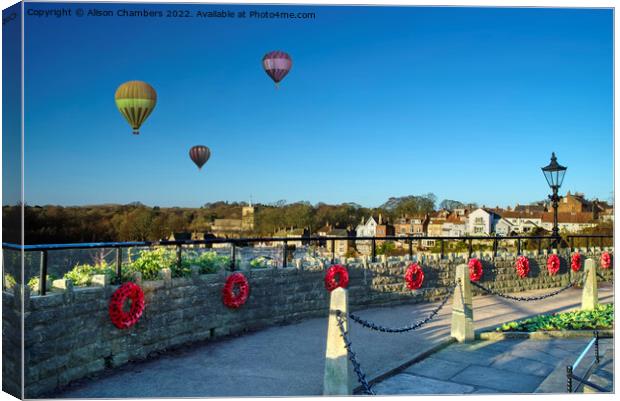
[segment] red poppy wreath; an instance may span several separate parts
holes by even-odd
[[[144,301],[144,294],[141,288],[133,282],[128,282],[121,285],[112,295],[109,305],[109,315],[112,322],[118,329],[125,329],[135,325],[142,315],[145,306]],[[128,299],[132,302],[128,312],[124,310],[125,303]]]

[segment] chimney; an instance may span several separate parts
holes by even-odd
[[[378,224],[381,225],[382,223],[382,215],[383,214],[379,213],[379,220]]]

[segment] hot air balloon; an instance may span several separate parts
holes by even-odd
[[[154,109],[157,99],[157,93],[150,85],[142,81],[128,81],[119,86],[115,94],[115,98],[116,106],[132,128],[135,135],[139,134],[140,127]]]
[[[197,145],[190,148],[189,155],[193,162],[197,165],[200,170],[203,165],[209,160],[211,154],[210,150],[207,146],[201,145]]]
[[[279,82],[287,75],[290,70],[292,66],[292,60],[290,56],[286,53],[282,51],[272,51],[264,55],[262,62],[265,71],[273,80],[275,82],[276,88],[279,86]]]

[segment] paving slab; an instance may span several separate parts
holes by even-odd
[[[544,379],[539,376],[535,376],[524,373],[515,376],[514,372],[483,366],[472,365],[452,378],[451,381],[466,385],[481,386],[511,393],[532,393]]]
[[[555,356],[537,349],[528,348],[524,348],[516,348],[509,351],[508,352],[511,356],[515,356],[543,363],[546,363],[555,365],[555,364],[560,356]],[[586,343],[587,345],[587,341],[584,341],[584,347]]]
[[[449,347],[433,355],[435,358],[463,364],[475,364],[479,366],[489,366],[497,360],[499,354],[479,351],[470,351],[456,350]]]
[[[490,364],[492,368],[500,369],[509,371],[520,374],[521,373],[525,373],[545,378],[553,371],[556,363],[557,363],[557,358],[546,363],[542,363],[531,359],[517,357],[511,354],[505,354],[497,357],[494,363]]]
[[[431,356],[418,363],[411,366],[403,371],[405,373],[413,374],[441,380],[445,380],[449,379],[466,368],[468,365],[462,363],[454,362],[437,358]]]
[[[474,386],[459,384],[452,382],[445,381],[408,374],[398,374],[378,384],[374,387],[374,391],[378,394],[385,395],[412,394],[438,394],[455,395],[470,393],[476,390]]]

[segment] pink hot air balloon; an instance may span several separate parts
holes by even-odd
[[[189,155],[193,162],[197,165],[200,170],[203,165],[207,162],[210,157],[211,152],[207,146],[201,145],[197,145],[190,148]]]
[[[262,62],[265,71],[273,80],[275,82],[276,88],[279,86],[279,82],[287,75],[290,70],[292,66],[292,60],[290,56],[286,53],[282,51],[272,51],[264,55]]]

